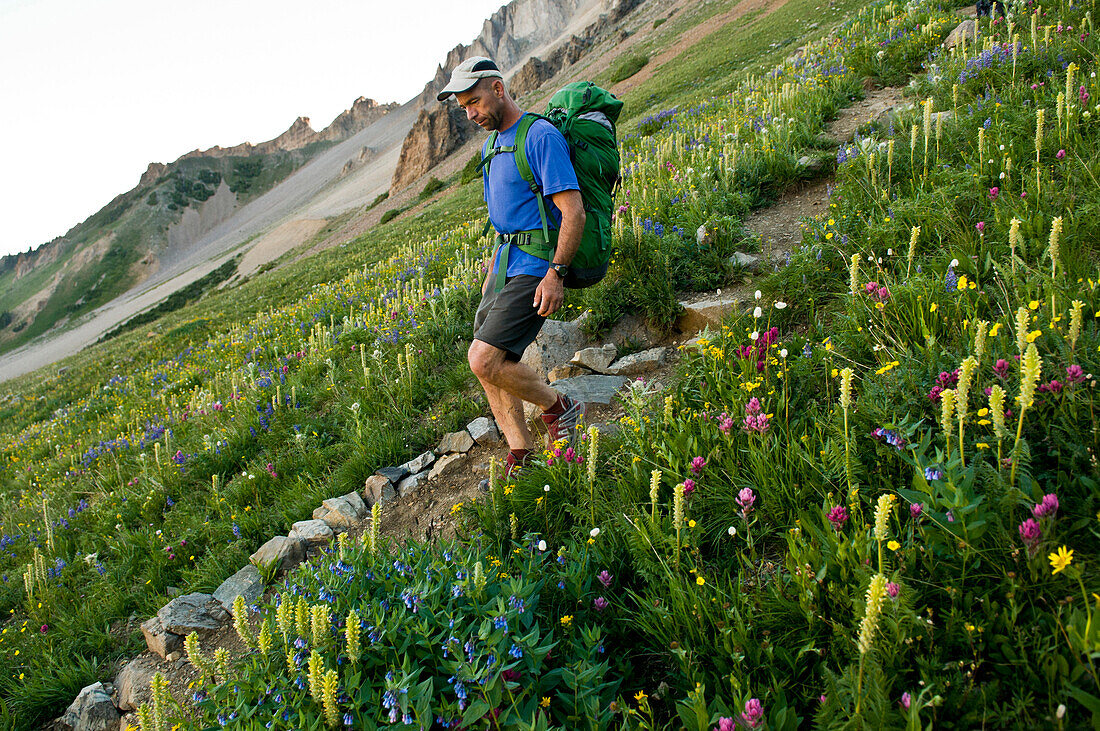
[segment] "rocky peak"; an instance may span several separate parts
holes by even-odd
[[[342,140],[347,138],[374,123],[386,114],[399,106],[397,103],[380,104],[372,99],[360,96],[353,103],[351,108],[344,111],[335,118],[332,123],[317,135],[318,140]]]
[[[152,184],[166,173],[168,169],[167,165],[157,162],[153,162],[148,165],[146,170],[142,175],[139,181],[139,187],[143,187]]]

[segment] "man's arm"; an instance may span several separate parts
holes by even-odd
[[[580,244],[586,219],[582,197],[578,189],[560,191],[549,196],[553,203],[563,213],[553,263],[570,264]],[[560,308],[564,298],[563,279],[551,268],[536,289],[533,306],[538,308],[538,314],[544,317],[554,313]]]

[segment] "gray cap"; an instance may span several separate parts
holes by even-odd
[[[451,95],[467,91],[484,78],[503,78],[501,73],[495,62],[485,56],[476,56],[465,60],[454,69],[448,84],[437,94],[437,100],[442,101]]]

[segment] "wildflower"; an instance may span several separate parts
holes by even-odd
[[[896,599],[900,592],[900,587],[897,583],[893,582],[888,582],[886,585],[886,592],[888,596],[892,599]]]
[[[1037,382],[1040,376],[1042,362],[1033,343],[1028,345],[1024,358],[1023,375],[1020,386],[1019,401],[1022,413],[1033,405]]]
[[[547,549],[547,544],[545,540],[540,540],[537,546],[539,551],[544,553]]]
[[[991,419],[993,423],[995,433],[998,439],[1002,439],[1008,434],[1005,422],[1005,416],[1004,403],[1005,393],[1003,389],[1000,385],[995,385],[990,389],[989,398]]]
[[[1059,507],[1059,501],[1055,493],[1045,494],[1041,501],[1033,507],[1033,515],[1037,518],[1041,518],[1055,515]]]
[[[697,475],[701,473],[706,464],[706,460],[702,456],[698,456],[692,459],[690,470]]]
[[[705,584],[705,578],[701,576],[697,576],[696,581],[697,585],[701,586]]]
[[[613,575],[606,570],[602,570],[597,576],[597,578],[602,585],[606,588],[609,588],[613,580]]]
[[[996,201],[999,195],[999,187],[994,186],[989,189],[989,197],[991,201]]]
[[[600,596],[594,600],[594,607],[596,610],[602,612],[610,605],[604,597]]]
[[[872,580],[867,590],[865,616],[861,622],[858,647],[861,654],[865,654],[870,651],[874,634],[876,630],[886,589],[886,579],[880,572]]]
[[[878,499],[874,517],[874,533],[876,540],[882,541],[887,539],[888,523],[893,502],[893,496],[889,494],[883,494]]]
[[[1024,354],[1027,344],[1027,334],[1029,329],[1030,317],[1027,308],[1022,306],[1018,308],[1016,316],[1016,327],[1017,331],[1016,342],[1020,356]]]
[[[1064,149],[1060,149],[1056,154],[1055,157],[1059,160],[1064,159],[1066,153]]]
[[[958,277],[954,270],[953,266],[950,265],[945,275],[945,290],[950,293],[957,291]]]
[[[979,234],[984,235],[985,224],[984,221],[979,221],[976,225],[976,229],[978,230]]]
[[[851,368],[844,368],[841,372],[841,385],[839,397],[840,406],[846,411],[851,407],[851,391],[852,377],[853,373]]]
[[[736,501],[741,508],[742,515],[745,517],[752,511],[756,498],[752,489],[747,487],[739,491]]]
[[[902,708],[909,710],[911,703],[911,696],[909,692],[904,691],[899,702]]]
[[[735,537],[737,533],[736,527],[732,525],[727,529],[727,534],[731,537]]]
[[[846,524],[849,518],[846,508],[841,505],[836,505],[827,513],[827,518],[837,532],[841,531]]]
[[[595,527],[591,529],[590,533],[590,537],[593,538],[597,537],[600,533],[600,528],[596,527]]]
[[[1067,381],[1071,384],[1077,384],[1082,383],[1085,379],[1085,375],[1081,366],[1074,364],[1066,367]]]
[[[718,726],[715,731],[734,731],[736,726],[734,720],[729,717],[719,717]]]
[[[890,550],[895,551],[899,550],[901,546],[896,540],[890,540],[887,544],[887,546]]]
[[[1075,349],[1075,345],[1081,331],[1083,302],[1075,299],[1072,303],[1069,328],[1067,334],[1067,340],[1069,341],[1071,349]]]
[[[1029,552],[1033,553],[1042,536],[1041,526],[1032,518],[1028,518],[1019,525],[1018,530],[1021,539],[1028,548]]]
[[[683,486],[683,492],[685,498],[689,498],[696,488],[696,484],[694,480],[689,478],[684,481]]]
[[[565,615],[561,617],[560,622],[562,626],[567,628],[571,626],[573,619],[573,615]]]
[[[1056,574],[1065,569],[1071,564],[1074,551],[1063,545],[1056,552],[1049,554],[1048,558],[1052,567],[1052,574]]]
[[[993,367],[993,372],[997,377],[1002,379],[1006,378],[1010,369],[1010,363],[1004,359],[998,359]]]
[[[911,517],[915,519],[920,517],[922,513],[923,509],[923,505],[920,503],[912,503],[910,506],[910,511]]]
[[[760,725],[763,719],[764,713],[761,701],[755,698],[751,698],[750,700],[746,701],[742,718],[749,727],[754,728]]]
[[[926,480],[931,481],[939,480],[943,478],[943,472],[933,467],[930,466],[925,469],[924,473]]]

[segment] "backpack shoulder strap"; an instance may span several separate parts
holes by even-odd
[[[516,137],[515,152],[515,162],[522,179],[527,182],[530,190],[534,193],[538,207],[540,216],[544,241],[550,241],[548,219],[544,197],[541,190],[536,182],[527,157],[525,146],[529,130],[536,120],[547,118],[533,113],[527,113],[520,119]]]

